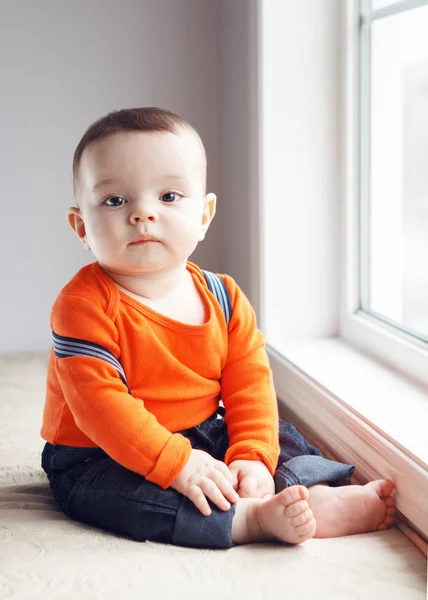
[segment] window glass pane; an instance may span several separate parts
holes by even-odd
[[[375,21],[372,25],[371,54],[370,163],[370,198],[369,221],[369,264],[364,266],[363,279],[369,288],[362,295],[368,305],[361,308],[387,318],[409,331],[428,339],[428,34],[428,6]]]
[[[394,4],[395,4],[400,0],[372,0],[372,4],[371,6],[372,10],[378,9],[387,6]]]

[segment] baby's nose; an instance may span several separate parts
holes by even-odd
[[[144,221],[148,220],[155,221],[159,218],[158,210],[154,203],[149,201],[142,201],[136,204],[131,213],[131,221],[136,222]]]

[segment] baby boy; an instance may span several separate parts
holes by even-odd
[[[199,242],[203,240],[216,211],[216,195],[206,192],[206,154],[198,133],[180,116],[158,108],[137,108],[112,112],[91,125],[76,148],[73,167],[76,206],[69,209],[67,220],[84,246],[97,260],[80,270],[60,292],[51,311],[51,323],[54,342],[49,363],[46,401],[41,434],[46,442],[41,461],[57,501],[65,513],[77,521],[137,539],[211,548],[226,548],[235,544],[274,540],[294,544],[316,537],[332,537],[383,529],[394,522],[393,483],[380,479],[364,486],[340,485],[349,482],[354,466],[327,460],[290,425],[280,420],[263,335],[257,327],[254,310],[232,277],[207,273],[188,260]]]

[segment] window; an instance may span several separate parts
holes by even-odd
[[[348,118],[356,117],[357,129],[349,169],[357,169],[357,195],[356,200],[357,224],[354,228],[357,275],[353,285],[354,297],[348,300],[348,312],[344,319],[343,335],[424,383],[428,383],[428,112],[428,2],[420,0],[361,0],[358,4],[358,33],[355,105],[349,104]]]
[[[373,0],[372,9],[384,6],[384,10],[363,10],[360,22],[360,57],[361,71],[360,102],[361,110],[360,133],[361,138],[360,223],[360,308],[428,342],[428,3],[402,2],[398,3]]]

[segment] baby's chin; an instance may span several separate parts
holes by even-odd
[[[141,277],[154,276],[171,272],[171,273],[186,269],[187,258],[182,261],[171,264],[167,264],[163,261],[150,260],[131,262],[113,262],[98,260],[99,263],[102,268],[112,279],[119,278],[133,278],[137,279]]]

